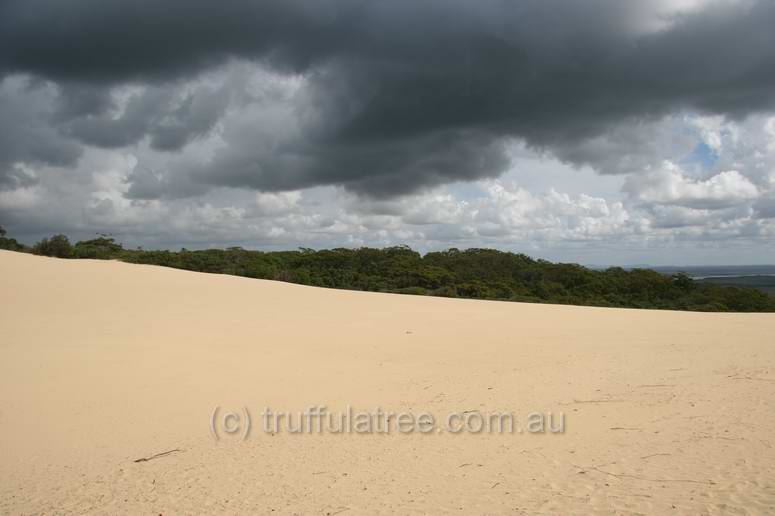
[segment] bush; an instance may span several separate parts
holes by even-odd
[[[410,295],[427,295],[428,291],[424,288],[420,287],[407,287],[405,288],[398,289],[394,291],[396,293]]]
[[[123,247],[112,238],[102,236],[99,238],[86,241],[81,241],[76,243],[73,249],[73,257],[78,258],[105,259],[111,259],[115,258],[123,251]]]
[[[0,225],[0,249],[14,251],[26,251],[26,246],[25,246],[12,238],[6,238],[7,231]]]
[[[73,256],[73,249],[68,239],[65,235],[59,234],[53,236],[49,239],[43,239],[34,246],[32,250],[34,254],[39,255],[61,258],[69,258]]]

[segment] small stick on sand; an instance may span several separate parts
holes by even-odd
[[[672,387],[677,386],[674,384],[645,384],[637,386],[634,388],[647,388],[666,387]]]
[[[655,454],[647,455],[639,458],[642,459],[646,459],[658,456],[671,456],[671,454],[667,453],[653,453]]]
[[[580,470],[580,473],[585,473],[589,471],[593,471],[618,478],[623,478],[654,482],[689,483],[711,485],[715,485],[716,482],[709,480],[679,479],[652,478],[628,474],[619,474],[613,473],[594,467],[590,467],[584,468],[573,463],[572,465]]]
[[[152,455],[148,457],[140,458],[133,461],[133,462],[137,463],[149,461],[154,459],[157,458],[168,455],[175,452],[181,452],[184,450],[178,449],[173,449],[171,450]]]

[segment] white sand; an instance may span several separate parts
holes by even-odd
[[[775,314],[707,314],[570,307],[458,300],[339,291],[113,262],[56,260],[0,251],[0,513],[212,514],[501,514],[762,514],[775,513]],[[212,408],[301,410],[311,405],[346,406],[444,414],[457,410],[566,413],[565,434],[431,435],[268,435],[255,429],[246,441],[223,434],[216,443],[209,427]],[[182,450],[138,464],[133,460],[173,449]]]

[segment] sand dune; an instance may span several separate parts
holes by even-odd
[[[2,313],[0,317],[0,513],[251,514],[762,514],[775,512],[775,314],[706,314],[570,307],[458,300],[341,291],[111,262],[59,260],[0,251]],[[520,420],[530,412],[565,414],[565,433],[465,433],[315,434],[265,433],[258,428],[257,414],[265,407],[296,412],[313,405],[432,413],[511,412]],[[245,440],[241,430],[229,435],[221,415],[249,413],[254,427]]]

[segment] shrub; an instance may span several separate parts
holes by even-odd
[[[105,259],[111,259],[117,257],[123,251],[123,247],[112,238],[102,236],[99,238],[86,241],[80,241],[76,243],[73,249],[73,257],[78,258]]]
[[[12,238],[8,238],[5,236],[7,233],[5,229],[0,225],[0,249],[14,251],[26,251],[26,246],[25,246]]]
[[[39,255],[61,258],[69,258],[73,256],[73,249],[68,239],[65,235],[59,234],[53,236],[49,239],[43,239],[34,246],[32,250],[34,254]]]

